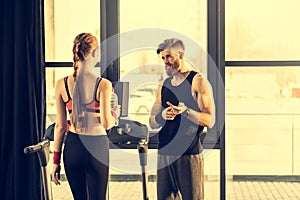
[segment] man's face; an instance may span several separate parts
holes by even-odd
[[[165,50],[160,52],[159,56],[161,57],[164,62],[165,66],[165,69],[168,76],[172,76],[176,73],[177,73],[180,68],[181,64],[181,60],[179,51],[177,51],[173,49],[167,49]]]

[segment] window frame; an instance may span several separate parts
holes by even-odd
[[[208,50],[208,54],[214,62],[213,64],[217,66],[218,73],[220,73],[223,82],[211,82],[214,91],[214,95],[217,110],[216,128],[211,131],[216,131],[219,136],[218,140],[212,148],[220,150],[220,199],[226,199],[226,184],[225,161],[225,125],[221,124],[225,117],[225,93],[220,85],[225,84],[225,67],[241,67],[282,66],[280,67],[289,66],[300,67],[300,60],[295,60],[289,61],[285,60],[263,61],[237,61],[225,60],[225,0],[208,0],[207,4],[208,14],[208,32],[207,36],[208,41],[207,46]],[[101,22],[100,26],[101,30],[101,42],[113,35],[119,34],[120,28],[120,21],[119,16],[120,8],[120,4],[119,0],[100,0],[100,8]],[[106,65],[107,60],[104,60],[105,64],[100,66],[108,66],[106,69],[101,69],[101,74],[106,78],[116,83],[120,78],[120,64],[119,60]],[[45,67],[72,67],[72,62],[45,62]],[[210,67],[210,63],[208,63],[208,80],[216,80],[216,72],[212,71],[212,67]],[[103,47],[102,52],[109,52],[111,48],[115,48],[119,49],[119,41],[115,45],[115,47]],[[106,56],[102,54],[102,58],[106,58]]]

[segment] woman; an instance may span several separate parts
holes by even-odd
[[[111,115],[110,100],[112,93],[112,85],[109,80],[95,76],[90,70],[99,60],[99,44],[97,38],[89,33],[81,33],[75,38],[73,48],[73,61],[74,73],[57,81],[55,91],[57,112],[57,116],[54,137],[54,153],[52,175],[52,180],[56,185],[60,184],[59,180],[60,176],[60,162],[62,146],[67,124],[67,116],[66,107],[70,117],[70,126],[65,143],[63,153],[63,158],[65,171],[74,199],[82,200],[89,199],[106,199],[106,195],[109,170],[108,166],[109,158],[109,146],[106,131],[114,125],[114,121]]]

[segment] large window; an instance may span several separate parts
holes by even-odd
[[[169,0],[165,1],[149,1],[127,0],[125,1],[119,1],[120,5],[120,47],[121,51],[120,60],[120,81],[129,81],[129,118],[143,123],[148,125],[148,119],[150,110],[153,104],[156,93],[157,85],[162,79],[166,77],[162,61],[156,54],[156,46],[166,38],[177,37],[183,40],[186,46],[186,65],[202,73],[206,78],[207,74],[206,58],[207,40],[207,0],[192,1],[188,4],[178,0],[174,1]],[[47,126],[55,122],[56,116],[54,93],[55,84],[57,80],[69,74],[73,73],[73,68],[71,67],[73,38],[79,33],[84,32],[90,32],[100,38],[100,0],[89,0],[84,2],[67,0],[61,1],[45,0],[45,36],[46,62],[51,65],[46,67],[47,105]],[[111,178],[109,194],[110,198],[117,199],[123,199],[124,195],[120,196],[117,188],[113,189],[115,184],[114,177],[121,174],[125,177],[128,175],[137,175],[141,173],[136,149],[128,150],[123,150],[121,156],[119,150],[111,149],[111,164],[110,168]],[[150,149],[148,156],[148,173],[155,176],[156,158],[156,149]],[[216,157],[210,157],[209,165],[206,166],[208,173],[212,173],[217,176],[219,171],[218,166],[214,168],[208,167],[216,162]],[[130,49],[124,52],[121,49],[128,48],[126,45],[142,41],[154,41],[148,45],[139,44],[137,49]],[[155,200],[156,196],[155,182],[150,180],[149,196]],[[64,197],[70,197],[71,194],[66,182],[62,182],[64,190]],[[59,188],[53,187],[54,199],[61,199]],[[149,29],[138,37],[133,37],[137,30],[143,29]],[[142,192],[141,187],[135,192],[140,197]],[[100,68],[95,68],[95,73],[100,73]],[[148,34],[154,30],[157,34]],[[122,157],[125,154],[131,158]],[[62,177],[65,178],[63,170]],[[106,26],[113,26],[109,24]]]
[[[297,0],[288,0],[284,1],[278,0],[242,0],[226,0],[226,12],[226,22],[225,26],[226,30],[226,60],[300,60],[300,41],[299,37],[300,33],[300,2]]]
[[[300,67],[252,67],[242,66],[244,67],[226,68],[226,125],[227,153],[228,175],[298,175],[300,163],[297,155],[300,150],[300,147],[298,142],[300,135],[298,124],[300,113]]]
[[[229,199],[237,199],[234,192],[235,188],[234,176],[265,175],[300,175],[299,149],[300,133],[300,127],[298,122],[300,118],[300,64],[294,64],[300,62],[300,25],[300,0],[250,0],[221,0],[192,0],[187,3],[181,0],[151,1],[129,0],[119,0],[119,19],[120,37],[120,81],[129,82],[129,113],[128,118],[148,125],[148,117],[156,94],[157,84],[166,77],[163,64],[155,52],[157,45],[166,38],[177,37],[183,40],[186,44],[186,64],[206,77],[208,72],[207,65],[207,55],[208,41],[217,40],[224,36],[225,41],[216,41],[212,46],[212,53],[225,43],[225,60],[219,61],[226,64],[225,76],[226,161],[227,189]],[[51,62],[51,67],[47,66],[46,72],[47,94],[47,126],[55,121],[54,89],[56,81],[64,76],[73,72],[71,65],[72,59],[72,43],[75,36],[81,32],[90,32],[98,36],[100,42],[100,0],[75,1],[69,0],[58,1],[50,0],[45,0],[45,24],[46,62]],[[219,150],[206,150],[205,165],[207,199],[218,199],[225,194],[218,194],[220,178],[220,165]],[[138,160],[129,160],[119,155],[117,151],[111,150],[112,174],[135,175],[140,173]],[[208,27],[213,30],[217,24],[207,23],[209,12],[213,12],[217,22],[221,21],[220,27],[224,25],[226,34],[216,38],[212,35],[207,35]],[[221,3],[225,3],[225,23],[218,16],[223,10],[222,6],[215,10],[212,5]],[[149,150],[151,167],[156,164],[155,154],[156,150]],[[151,181],[150,188],[150,197],[155,198],[155,184]],[[117,188],[110,190],[111,198],[119,199]],[[137,155],[137,150],[126,150],[129,154]],[[100,68],[95,68],[95,73],[100,73]],[[141,196],[141,186],[137,194]],[[223,32],[217,29],[216,35]],[[150,176],[156,171],[149,171]],[[113,163],[120,163],[122,167]],[[113,23],[106,26],[115,26]],[[217,57],[223,55],[213,55]]]
[[[127,0],[125,1],[120,1],[120,47],[121,51],[120,60],[120,81],[129,82],[129,103],[128,118],[138,121],[147,125],[151,108],[155,100],[158,83],[166,78],[164,66],[162,61],[156,53],[156,48],[164,39],[176,37],[183,40],[186,46],[185,57],[186,64],[192,69],[201,72],[206,78],[207,74],[207,63],[206,59],[207,53],[207,0],[191,1],[188,4],[180,0],[169,0],[163,1],[157,0],[151,1]],[[156,175],[156,163],[157,151],[151,148],[148,155],[148,173],[151,175]],[[218,177],[220,169],[210,168],[211,164],[215,163],[217,157],[210,157],[210,163],[206,166],[208,175],[213,174]],[[124,168],[128,161],[124,157],[120,163],[124,163],[124,167],[119,168],[119,173],[128,174],[135,174],[140,173],[138,169],[129,171]],[[150,181],[149,194],[151,198],[156,199],[156,184]],[[136,150],[128,150],[128,153],[135,154]],[[116,195],[118,191],[111,191],[111,195]],[[206,190],[213,189],[209,185]],[[115,151],[111,151],[113,156]],[[131,164],[135,161],[131,160]],[[134,167],[130,166],[131,170]]]
[[[46,62],[72,62],[73,58],[72,49],[73,45],[73,41],[77,34],[84,32],[89,32],[98,37],[100,42],[100,0],[88,0],[84,2],[77,0],[76,1],[70,0],[57,1],[51,0],[45,0],[45,5],[44,9],[45,15],[45,58]],[[47,106],[46,126],[48,126],[56,120],[56,112],[54,95],[55,84],[57,80],[69,74],[73,73],[73,68],[70,66],[59,66],[55,67],[47,67],[46,74],[47,100],[46,98]],[[95,72],[100,71],[100,69],[96,67]]]
[[[78,33],[85,32],[89,32],[99,37],[100,38],[100,0],[88,0],[84,1],[76,0],[65,0],[59,1],[49,0],[45,0],[45,50],[46,62],[72,62],[72,52],[73,40]]]
[[[161,1],[157,0],[151,1],[127,0],[125,1],[120,1],[120,27],[121,49],[126,48],[129,52],[121,52],[120,61],[120,77],[121,81],[129,81],[129,88],[131,97],[129,101],[129,118],[148,124],[149,112],[155,99],[157,84],[166,77],[162,60],[157,56],[156,51],[157,46],[165,39],[175,37],[182,39],[186,46],[186,64],[192,68],[200,72],[205,76],[207,75],[206,55],[207,43],[207,0],[193,1],[184,4],[181,0],[173,0]],[[125,46],[134,43],[138,43],[133,49],[129,49]]]
[[[275,177],[291,177],[300,175],[299,146],[300,131],[298,123],[300,115],[300,41],[299,37],[300,29],[298,25],[300,21],[300,1],[295,0],[279,1],[281,0],[251,1],[226,0],[225,39],[225,60],[227,65],[225,70],[226,120],[226,174],[233,179],[227,179],[227,198],[231,195],[230,191],[237,192],[239,183],[231,180],[237,180],[244,181],[243,184],[254,184],[259,185],[271,181],[281,181]],[[263,198],[267,189],[263,189],[256,193],[258,198]],[[285,199],[289,195],[282,191],[279,195]],[[260,177],[259,182],[251,182],[248,180],[259,180],[254,177]],[[247,189],[244,189],[244,195],[240,197],[246,197]],[[284,181],[293,180],[293,178],[289,178]]]

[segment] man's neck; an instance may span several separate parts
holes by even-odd
[[[182,83],[183,79],[184,81],[185,79],[188,75],[190,71],[189,69],[184,66],[182,66],[178,72],[174,74],[171,81],[172,83],[172,85],[180,85],[178,84]]]

